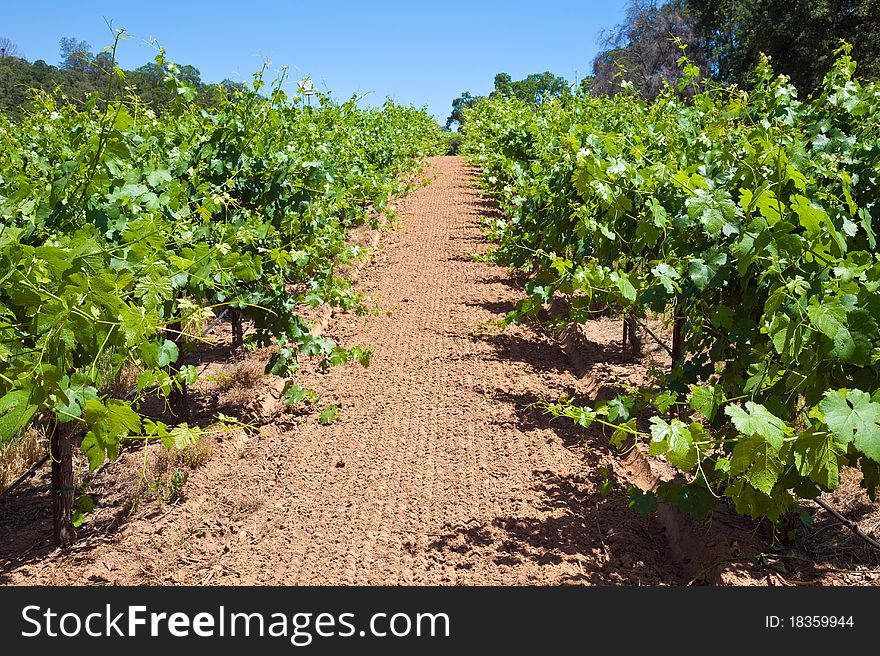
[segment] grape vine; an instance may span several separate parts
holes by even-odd
[[[160,51],[155,60],[176,100],[157,114],[126,89],[125,73],[113,66],[105,101],[94,94],[82,107],[58,93],[35,95],[31,109],[20,119],[0,117],[0,442],[12,439],[34,420],[50,423],[57,541],[64,546],[71,544],[72,446],[78,440],[91,469],[118,455],[122,439],[158,439],[170,447],[184,447],[198,439],[201,431],[187,423],[186,388],[198,379],[195,367],[181,364],[183,351],[201,338],[196,327],[228,308],[239,340],[243,315],[254,327],[245,340],[250,347],[278,344],[266,371],[288,378],[288,389],[301,357],[318,357],[326,367],[355,359],[366,364],[370,352],[361,348],[345,349],[326,337],[313,335],[301,308],[326,304],[349,308],[359,299],[337,268],[361,254],[347,239],[350,228],[374,220],[393,197],[407,191],[406,175],[419,170],[421,158],[436,151],[442,142],[437,124],[425,111],[388,102],[381,108],[360,108],[354,99],[339,103],[320,93],[314,107],[283,91],[284,74],[267,88],[264,70],[255,75],[251,87],[218,93],[209,109],[194,102],[195,90],[179,76],[177,67]],[[141,414],[141,402],[156,393],[170,405],[172,422]],[[110,393],[122,370],[137,371],[137,388],[127,397]]]
[[[463,146],[471,161],[483,168],[483,185],[497,200],[506,216],[487,227],[496,244],[491,259],[528,273],[527,295],[506,320],[514,322],[536,317],[555,297],[567,300],[563,322],[586,322],[599,306],[639,321],[650,315],[665,317],[673,324],[672,367],[648,387],[587,407],[568,400],[548,404],[548,411],[586,426],[603,423],[617,447],[640,441],[651,455],[662,456],[681,472],[680,480],[661,485],[656,496],[694,514],[708,513],[719,498],[727,497],[741,514],[778,520],[795,510],[797,498],[813,498],[838,486],[841,466],[860,467],[864,486],[873,497],[880,480],[880,268],[876,237],[880,215],[880,86],[861,82],[845,44],[820,93],[802,100],[785,77],[775,75],[766,59],[758,66],[750,90],[698,82],[698,71],[684,59],[680,89],[669,88],[654,101],[643,101],[624,84],[613,97],[575,96],[534,107],[502,97],[479,101],[465,114]],[[678,93],[690,85],[694,94],[688,102]]]

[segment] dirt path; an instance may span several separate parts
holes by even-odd
[[[375,350],[371,367],[344,366],[324,374],[306,370],[303,382],[340,407],[340,419],[327,427],[278,412],[255,437],[232,436],[216,442],[212,459],[189,478],[183,502],[141,513],[67,555],[14,558],[5,567],[6,582],[55,583],[372,584],[439,584],[674,583],[679,575],[667,561],[658,528],[627,510],[621,494],[601,498],[598,456],[586,455],[576,432],[560,422],[550,424],[527,405],[541,398],[581,389],[560,349],[525,327],[498,333],[485,330],[485,323],[501,318],[521,295],[502,268],[473,261],[468,255],[486,248],[478,226],[490,210],[471,186],[473,172],[457,157],[434,158],[429,173],[437,178],[399,203],[400,228],[384,237],[382,251],[362,273],[359,285],[384,310],[379,315],[341,317],[329,332],[346,345],[363,344]]]

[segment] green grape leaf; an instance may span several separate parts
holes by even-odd
[[[637,295],[637,291],[631,280],[630,276],[624,273],[616,271],[612,271],[610,275],[611,280],[614,282],[624,299],[631,303],[635,302]]]
[[[862,457],[860,460],[863,478],[859,486],[865,489],[870,499],[876,502],[876,491],[878,486],[880,486],[880,465],[875,461]]]
[[[623,447],[637,429],[637,418],[631,418],[626,422],[617,426],[609,440],[611,445],[619,449]]]
[[[828,490],[835,489],[839,483],[839,469],[838,454],[834,437],[823,431],[809,430],[799,434],[792,447],[792,454],[798,472]]]
[[[99,440],[94,430],[90,430],[86,435],[81,442],[80,447],[87,459],[90,472],[96,469],[106,460],[106,450]]]
[[[320,424],[325,426],[330,424],[338,418],[338,407],[335,405],[325,405],[319,414],[318,421]]]
[[[731,197],[728,191],[722,188],[717,188],[713,190],[695,189],[694,196],[686,200],[688,214],[691,219],[699,220],[710,237],[717,238],[723,234],[728,236],[739,233],[739,227],[736,222],[736,204]]]
[[[361,366],[365,368],[369,367],[373,354],[371,349],[355,346],[350,349],[352,356]]]
[[[769,226],[775,225],[781,218],[779,202],[772,189],[764,188],[754,201],[755,206],[766,220]]]
[[[766,517],[775,522],[790,505],[790,500],[785,494],[776,498],[757,489],[743,479],[739,479],[728,485],[723,494],[733,500],[737,512],[756,519]]]
[[[805,228],[808,237],[812,237],[817,236],[821,231],[822,224],[830,224],[829,217],[825,211],[812,205],[806,197],[799,195],[793,197],[791,208],[797,215],[801,226]]]
[[[680,279],[679,273],[671,266],[664,262],[655,266],[651,271],[660,281],[667,293],[672,294],[678,290],[678,284],[676,281]]]
[[[142,300],[144,308],[148,311],[154,311],[163,303],[167,300],[171,299],[173,292],[172,282],[169,277],[152,274],[139,278],[135,288],[135,292]]]
[[[700,290],[704,290],[711,282],[718,272],[719,268],[727,263],[727,255],[723,253],[707,254],[701,258],[696,258],[691,261],[688,267],[688,274],[696,287]]]
[[[685,514],[701,518],[706,517],[716,506],[717,500],[710,489],[702,482],[696,481],[690,484],[683,484],[671,481],[660,481],[656,493],[659,498],[672,505]]]
[[[747,481],[758,490],[770,495],[784,468],[777,449],[768,440],[757,437],[743,437],[735,446],[731,456],[730,467],[730,476],[736,476],[742,474]]]
[[[784,422],[766,409],[763,405],[749,401],[745,403],[746,411],[735,405],[728,405],[725,409],[725,413],[729,416],[739,432],[750,437],[756,436],[764,439],[778,452],[782,447],[786,427]]]
[[[19,432],[25,428],[34,416],[39,407],[34,401],[32,391],[27,389],[15,389],[6,393],[0,400],[0,443],[8,441],[17,436]]]
[[[94,512],[97,506],[93,498],[87,494],[80,494],[75,498],[71,519],[73,526],[78,527],[82,526],[85,522],[87,514]]]
[[[65,249],[53,246],[48,246],[44,245],[34,249],[34,256],[45,263],[56,278],[60,278],[66,271],[72,267],[71,261],[72,257],[71,253]]]
[[[656,509],[658,504],[656,495],[652,492],[646,492],[633,485],[628,486],[628,504],[629,508],[642,515],[648,515]]]
[[[179,355],[179,350],[177,344],[167,338],[161,345],[156,344],[156,362],[159,367],[165,367],[172,363],[176,362]]]
[[[839,442],[845,444],[852,442],[860,452],[880,463],[880,403],[871,400],[870,394],[857,389],[840,389],[826,394],[826,396],[819,405],[825,423]]]
[[[80,417],[87,401],[98,399],[98,390],[92,385],[87,377],[81,373],[75,373],[72,377],[65,376],[60,383],[60,387],[66,398],[66,402],[59,400],[55,405],[55,411],[59,421],[63,423]]]
[[[856,346],[852,336],[846,324],[846,310],[838,298],[826,299],[820,304],[815,300],[807,309],[807,314],[811,323],[814,327],[833,341],[834,345],[833,355],[847,360],[853,356]]]
[[[155,187],[159,186],[163,182],[170,182],[172,178],[170,171],[166,169],[161,168],[150,171],[146,176],[147,181],[150,186]]]
[[[635,406],[635,399],[629,396],[619,395],[606,402],[605,406],[608,418],[610,422],[628,421],[632,415],[632,411]]]
[[[664,455],[675,466],[685,471],[689,471],[695,465],[695,457],[692,446],[692,437],[687,425],[682,421],[675,419],[668,422],[655,416],[650,419],[651,426],[650,430],[652,439],[649,445],[649,455]]]
[[[651,402],[657,409],[660,413],[665,413],[678,402],[678,393],[670,390],[665,390],[653,398]]]
[[[198,371],[196,367],[190,364],[191,365],[185,365],[180,368],[177,374],[177,379],[189,385],[194,385],[199,379]]]
[[[701,386],[694,386],[691,391],[690,402],[690,407],[699,413],[711,422],[715,417],[719,408],[722,404],[724,400],[723,390],[720,386],[710,385],[705,385]]]
[[[191,427],[186,423],[182,423],[175,426],[168,432],[167,437],[164,441],[169,448],[175,448],[179,450],[195,445],[201,437],[202,433],[201,429],[195,426]]]
[[[141,430],[141,419],[137,412],[133,409],[129,403],[114,399],[109,399],[106,404],[106,414],[103,420],[110,424],[111,428],[111,433],[117,436],[122,436],[130,434],[138,434]]]
[[[313,390],[294,384],[288,381],[283,392],[283,397],[287,406],[292,407],[297,405],[303,401],[307,400],[313,402],[317,400],[318,396]]]

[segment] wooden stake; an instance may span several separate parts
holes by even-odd
[[[623,321],[623,333],[622,337],[623,349],[623,356],[624,360],[628,360],[632,358],[638,358],[641,354],[641,341],[636,330],[637,326],[636,322],[631,316],[627,315]]]
[[[56,545],[61,548],[67,548],[73,545],[75,538],[75,533],[72,521],[73,495],[74,489],[72,447],[72,432],[70,423],[62,424],[56,418],[52,419],[52,436],[50,442],[50,448],[52,464],[51,471],[51,488],[52,496],[54,536]]]
[[[676,313],[673,327],[671,365],[673,370],[681,364],[682,356],[683,327],[685,320],[683,311],[680,307]]]
[[[185,382],[180,382],[180,388],[173,387],[168,398],[170,408],[171,412],[178,421],[186,421],[189,416],[189,407],[187,386]],[[169,370],[172,375],[178,374],[180,367],[180,362],[184,355],[184,351],[185,341],[183,337],[181,321],[168,325],[168,332],[171,339],[175,342],[178,347],[178,361],[169,365]]]
[[[232,331],[232,348],[235,349],[240,348],[243,344],[244,335],[243,322],[243,314],[239,308],[230,308],[230,320]]]

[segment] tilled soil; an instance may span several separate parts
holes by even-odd
[[[252,390],[238,391],[238,401],[256,406],[260,427],[211,438],[212,455],[190,474],[179,500],[143,502],[130,513],[121,504],[142,492],[145,464],[158,457],[156,447],[128,452],[98,477],[98,510],[83,530],[79,545],[67,554],[49,550],[48,498],[34,484],[0,507],[0,582],[19,584],[267,584],[681,584],[689,581],[670,555],[658,523],[628,510],[620,484],[611,494],[599,487],[614,476],[598,436],[583,433],[566,421],[550,422],[532,403],[586,392],[586,382],[575,377],[560,346],[526,326],[497,329],[491,325],[510,310],[522,293],[505,270],[470,257],[487,247],[479,226],[494,211],[473,186],[474,173],[458,157],[433,158],[428,174],[435,179],[398,203],[399,228],[384,237],[381,250],[362,272],[358,285],[381,310],[364,316],[342,315],[327,332],[344,344],[370,346],[374,352],[371,366],[345,365],[324,373],[309,365],[298,374],[298,382],[317,391],[322,402],[339,405],[339,418],[328,426],[284,408],[278,398],[283,381],[266,377]],[[640,369],[619,360],[619,322],[591,323],[593,376],[635,381]]]

